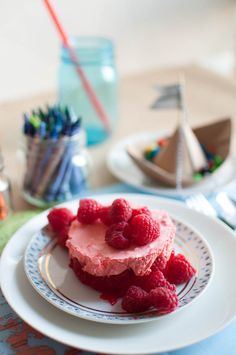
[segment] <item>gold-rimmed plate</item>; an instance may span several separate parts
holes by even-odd
[[[106,323],[121,324],[127,324],[144,322],[160,318],[153,309],[137,314],[129,314],[123,311],[121,307],[121,300],[119,300],[113,305],[106,301],[100,298],[100,293],[82,284],[69,266],[69,257],[66,249],[60,247],[54,238],[53,240],[45,227],[34,235],[27,248],[25,254],[25,272],[30,282],[40,295],[49,302],[63,311],[78,317],[93,321]],[[178,286],[177,291],[179,301],[179,305],[175,312],[180,310],[190,304],[200,296],[209,284],[213,274],[213,258],[209,246],[203,237],[196,231],[192,227],[177,219],[171,218],[176,225],[175,250],[184,254],[191,262],[197,270],[197,273],[188,283]]]

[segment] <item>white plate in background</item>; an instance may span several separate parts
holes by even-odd
[[[172,187],[165,186],[157,181],[153,180],[145,175],[136,165],[129,156],[126,150],[127,145],[144,144],[148,144],[171,134],[167,130],[155,133],[151,132],[145,132],[131,135],[118,142],[117,144],[113,146],[107,156],[107,164],[108,168],[113,175],[123,182],[137,189],[148,193],[177,198],[180,197],[185,197],[202,192],[208,194],[215,192],[215,190],[231,182],[236,176],[236,157],[230,156],[217,171],[205,180],[191,187],[186,187],[182,188],[181,192]]]

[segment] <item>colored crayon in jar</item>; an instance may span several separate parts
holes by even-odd
[[[40,108],[33,111],[29,114],[24,114],[24,122],[23,131],[25,138],[25,148],[26,166],[23,187],[23,195],[28,202],[39,207],[46,207],[75,198],[83,194],[87,187],[89,168],[89,161],[88,154],[86,150],[86,140],[85,133],[81,125],[81,118],[76,116],[72,110],[66,106],[55,105],[53,106],[48,106],[44,109]]]

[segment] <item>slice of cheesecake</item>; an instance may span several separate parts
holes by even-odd
[[[105,235],[107,228],[104,224],[98,221],[91,225],[80,224],[77,220],[73,222],[70,228],[66,245],[69,251],[70,259],[76,259],[82,267],[82,270],[92,275],[99,277],[119,275],[126,270],[132,270],[135,275],[142,276],[150,273],[152,265],[158,256],[168,259],[173,248],[174,240],[176,229],[167,212],[163,211],[152,211],[152,217],[160,223],[160,236],[151,243],[144,246],[138,246],[132,245],[128,248],[124,250],[118,250],[111,247],[105,242]]]

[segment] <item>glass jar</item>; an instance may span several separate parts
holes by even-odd
[[[75,49],[78,56],[79,62],[86,76],[102,106],[106,113],[110,123],[111,131],[114,130],[117,118],[117,74],[115,65],[113,45],[111,41],[103,38],[89,37],[72,37],[71,42]],[[61,54],[61,62],[59,70],[59,104],[71,106],[77,115],[83,117],[83,125],[86,131],[88,144],[95,144],[101,142],[108,137],[109,133],[105,129],[101,121],[90,102],[80,80],[70,59],[67,49],[62,45]]]
[[[3,159],[1,153],[0,156],[0,222],[6,219],[11,211],[11,195],[10,182],[8,178],[4,173],[4,164]]]
[[[88,154],[85,147],[86,143],[84,130],[80,130],[80,132],[72,136],[65,136],[58,139],[51,139],[41,140],[36,137],[26,137],[24,146],[25,160],[26,165],[23,186],[23,197],[30,203],[39,207],[48,207],[62,202],[67,201],[82,195],[87,188],[87,184],[90,164]]]

